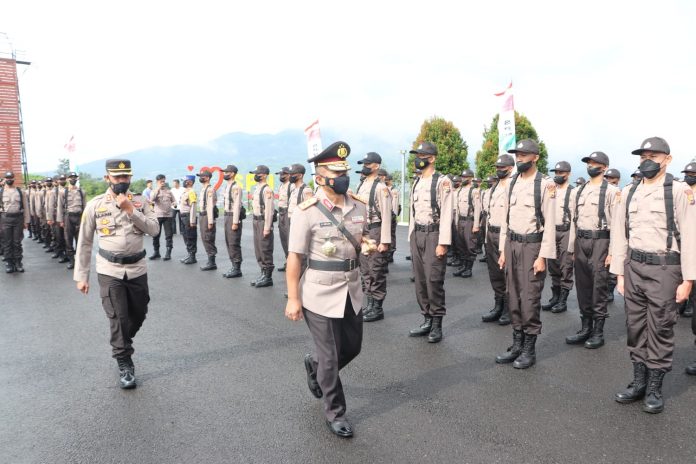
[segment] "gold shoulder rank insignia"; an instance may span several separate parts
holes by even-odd
[[[689,204],[690,205],[694,205],[695,203],[694,195],[693,191],[689,188],[686,188],[685,191]]]
[[[548,183],[547,186],[548,191],[549,189],[549,194],[550,198],[555,198],[556,194],[556,188],[555,184],[551,183]]]
[[[351,192],[348,193],[348,194],[351,198],[364,204],[367,204],[367,201],[359,196]]]
[[[318,202],[318,200],[315,196],[304,201],[297,206],[302,210],[305,210],[311,206]]]

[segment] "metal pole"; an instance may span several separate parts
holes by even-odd
[[[403,223],[404,221],[404,215],[406,210],[405,199],[405,194],[406,188],[405,183],[406,175],[405,177],[406,165],[406,156],[407,150],[399,150],[402,156],[401,179],[401,206],[402,208],[400,221]]]

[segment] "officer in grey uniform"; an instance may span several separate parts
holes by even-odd
[[[283,167],[280,171],[275,173],[278,177],[280,181],[277,194],[278,196],[278,211],[277,215],[278,219],[278,233],[285,258],[287,261],[288,249],[288,241],[290,224],[288,211],[290,194],[293,184],[289,179],[289,167]],[[284,264],[277,268],[278,272],[285,272],[286,264]]]
[[[460,276],[463,265],[463,258],[465,251],[463,246],[460,242],[460,238],[457,229],[458,224],[457,203],[457,193],[460,189],[462,185],[462,177],[458,175],[453,175],[449,174],[447,177],[451,180],[454,194],[452,219],[452,223],[451,244],[448,250],[446,265],[457,268],[453,273],[454,276]]]
[[[52,225],[49,222],[49,218],[51,206],[51,197],[54,186],[53,183],[53,178],[49,176],[44,179],[44,188],[42,192],[41,199],[42,204],[40,217],[42,230],[43,230],[44,242],[43,247],[46,253],[53,253],[55,250],[55,236]]]
[[[499,266],[506,270],[506,286],[513,329],[513,344],[507,352],[497,357],[496,362],[501,364],[512,363],[514,368],[525,369],[535,364],[536,358],[535,348],[537,337],[541,332],[540,301],[546,275],[546,259],[556,259],[555,218],[555,183],[541,174],[535,165],[539,158],[539,147],[537,141],[530,139],[523,139],[508,153],[515,153],[518,173],[513,177],[508,188],[507,203],[507,218],[501,229]]]
[[[275,219],[274,197],[273,190],[267,185],[267,178],[270,172],[269,168],[264,165],[258,165],[255,170],[249,172],[254,175],[254,179],[257,184],[254,191],[252,204],[253,208],[253,229],[255,256],[261,272],[259,276],[255,281],[251,282],[251,286],[258,288],[273,286],[272,274],[274,267],[273,258],[274,244],[273,223]]]
[[[54,239],[54,253],[50,258],[57,259],[59,263],[63,263],[68,262],[65,252],[65,241],[64,230],[61,225],[62,221],[58,214],[59,204],[63,200],[67,179],[64,174],[59,176],[56,183],[47,195],[47,206],[46,211],[48,224],[51,229]]]
[[[401,214],[400,193],[398,189],[393,184],[393,176],[383,169],[381,170],[384,174],[384,182],[390,190],[392,209],[392,220],[391,241],[387,259],[388,263],[392,263],[394,261],[393,256],[396,249],[396,230],[398,221],[397,218]]]
[[[95,232],[97,234],[99,247],[96,263],[101,302],[110,324],[112,353],[117,362],[120,374],[119,386],[127,390],[137,387],[133,360],[133,339],[145,320],[150,299],[148,286],[146,252],[144,248],[144,234],[155,235],[159,230],[159,224],[151,205],[140,196],[133,195],[129,190],[132,173],[130,161],[125,159],[112,159],[106,161],[109,188],[105,193],[97,196],[88,202],[81,220],[74,275],[78,290],[85,294],[89,291],[90,266]]]
[[[204,271],[217,270],[216,260],[217,248],[215,244],[216,233],[217,203],[217,195],[215,189],[209,184],[212,176],[211,171],[203,171],[197,174],[200,180],[202,185],[198,201],[199,217],[199,223],[201,239],[208,258],[207,263],[199,268]]]
[[[346,401],[339,372],[360,353],[363,334],[363,320],[360,308],[363,297],[358,269],[358,252],[368,253],[377,249],[374,243],[367,244],[367,206],[356,196],[347,193],[350,181],[347,173],[350,168],[347,159],[350,149],[347,143],[339,141],[332,144],[319,154],[307,161],[315,164],[317,183],[320,187],[315,196],[301,203],[292,214],[287,269],[288,300],[285,310],[285,316],[292,320],[305,319],[314,342],[314,355],[307,354],[304,360],[309,389],[316,398],[324,398],[324,411],[327,425],[331,432],[340,437],[347,438],[353,436],[353,428],[346,416]],[[300,278],[303,256],[308,256],[308,268]]]
[[[187,175],[183,181],[184,190],[180,198],[179,208],[180,212],[180,228],[182,236],[187,252],[187,256],[179,261],[184,264],[192,264],[197,262],[196,258],[197,248],[197,220],[198,216],[197,205],[198,197],[193,188],[196,177],[195,175]]]
[[[361,172],[365,176],[356,193],[367,205],[368,209],[367,223],[369,238],[375,241],[378,245],[377,251],[366,256],[360,255],[360,267],[363,280],[364,291],[367,298],[367,306],[362,308],[364,322],[374,322],[384,318],[383,304],[387,291],[387,254],[391,240],[391,222],[392,218],[391,197],[388,187],[380,181],[378,174],[382,160],[380,155],[375,152],[369,152],[357,163],[363,165]]]
[[[620,183],[621,175],[620,171],[613,168],[609,168],[605,173],[605,178],[609,184],[613,185],[620,189],[621,189]],[[616,287],[617,279],[617,275],[610,273],[608,275],[608,293],[607,302],[614,302],[614,291]]]
[[[160,258],[160,239],[162,230],[164,228],[166,244],[166,253],[162,260],[167,261],[171,259],[171,254],[173,247],[173,211],[172,206],[175,202],[174,196],[166,182],[166,177],[162,174],[156,175],[156,188],[150,193],[150,200],[154,205],[154,210],[160,226],[159,233],[153,236],[153,243],[154,253],[149,259],[154,260]]]
[[[38,217],[36,211],[36,206],[37,190],[37,180],[32,180],[29,185],[27,192],[29,200],[28,199],[30,218],[30,237],[34,241],[40,240],[40,234],[38,230]],[[4,179],[0,179],[0,181],[4,182]]]
[[[288,220],[290,225],[291,223],[293,214],[297,210],[298,205],[312,197],[314,193],[310,187],[304,183],[304,175],[306,172],[305,166],[298,163],[294,163],[288,168],[289,180],[292,185],[288,202]],[[302,271],[306,269],[307,264],[305,259],[302,263]]]
[[[508,154],[500,154],[495,163],[497,181],[489,191],[487,203],[488,219],[487,234],[485,245],[485,252],[490,281],[494,294],[494,307],[486,314],[482,316],[482,322],[496,322],[500,325],[507,325],[511,324],[506,288],[506,278],[504,270],[498,264],[500,257],[500,244],[501,232],[503,225],[506,220],[508,188],[510,183],[511,175],[515,162],[514,158]]]
[[[576,187],[579,187],[586,183],[586,179],[585,181],[584,177],[578,177],[575,183]]]
[[[241,268],[242,258],[241,241],[243,220],[246,216],[246,211],[243,206],[243,190],[240,184],[236,180],[236,176],[238,172],[238,168],[233,165],[228,165],[223,171],[223,177],[227,183],[224,194],[225,240],[232,267],[222,276],[226,278],[237,278],[242,276]]]
[[[569,179],[571,171],[571,164],[565,161],[559,161],[551,171],[555,173],[554,180],[556,187],[556,259],[547,261],[548,270],[552,280],[552,296],[548,303],[541,306],[542,310],[554,313],[560,313],[567,310],[567,298],[573,286],[573,253],[568,251],[570,232],[575,210],[575,194],[573,185],[570,185]]]
[[[449,178],[440,174],[435,171],[435,163],[438,153],[436,145],[431,142],[425,141],[409,152],[415,155],[415,168],[421,171],[411,190],[412,203],[408,234],[409,238],[417,301],[424,319],[420,326],[411,330],[409,336],[415,337],[427,336],[430,343],[438,343],[443,339],[442,320],[446,313],[444,284],[447,249],[451,244],[454,198],[453,186]]]
[[[603,329],[605,320],[608,316],[607,306],[608,298],[608,269],[610,258],[609,248],[614,205],[621,194],[618,188],[608,183],[604,178],[604,174],[609,165],[609,157],[601,151],[595,151],[581,160],[587,164],[587,170],[590,180],[577,189],[574,219],[574,224],[571,228],[568,251],[574,254],[574,263],[575,279],[579,290],[577,295],[581,318],[581,328],[576,334],[565,338],[568,344],[584,344],[585,348],[595,349],[604,345]]]
[[[674,345],[674,325],[677,319],[677,305],[688,298],[696,278],[696,208],[693,190],[683,183],[674,180],[672,175],[666,172],[671,160],[669,144],[661,137],[649,137],[632,154],[640,156],[640,169],[644,179],[639,183],[627,186],[623,190],[613,218],[611,242],[611,272],[617,275],[617,290],[624,295],[627,333],[627,343],[635,377],[626,389],[615,395],[616,402],[628,403],[643,399],[643,412],[660,413],[664,408],[662,385],[665,374],[671,370]]]
[[[24,237],[24,229],[28,228],[30,221],[28,198],[28,194],[19,187],[14,186],[15,180],[14,172],[7,171],[4,176],[5,181],[3,186],[0,187],[0,234],[5,262],[5,271],[8,273],[18,272],[23,273],[24,269],[22,262],[23,256],[22,241]]]
[[[462,172],[462,184],[456,193],[456,197],[455,208],[457,220],[457,229],[458,240],[460,247],[460,255],[462,259],[462,266],[453,274],[465,278],[472,277],[472,271],[476,256],[476,246],[478,238],[477,236],[480,228],[480,190],[473,185],[474,174],[472,170],[467,169]]]
[[[66,255],[68,260],[67,269],[73,269],[75,264],[75,247],[79,237],[81,215],[86,205],[85,194],[81,187],[77,186],[77,182],[80,176],[75,172],[70,172],[68,176],[68,185],[64,192],[64,197],[58,203],[58,211],[57,215],[63,228],[65,235],[65,239]]]
[[[696,197],[696,160],[689,163],[682,172],[684,175],[684,181],[692,191],[691,197]],[[696,303],[696,287],[692,285],[692,289],[690,295],[688,305],[683,314],[686,317],[692,317],[691,323],[692,333],[696,336],[696,319],[693,315]],[[685,371],[687,375],[696,375],[696,362],[693,362],[686,367]],[[687,311],[692,314],[687,315]]]

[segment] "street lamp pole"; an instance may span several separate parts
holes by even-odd
[[[401,204],[402,208],[400,221],[403,223],[404,221],[404,214],[406,209],[405,206],[405,194],[406,188],[405,183],[406,175],[405,177],[406,165],[406,158],[407,150],[400,150],[400,154],[402,155],[401,180]]]

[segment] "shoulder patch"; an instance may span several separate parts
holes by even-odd
[[[272,191],[268,190],[265,193],[265,197],[267,198],[271,198],[273,195]]]
[[[359,196],[351,192],[349,192],[348,195],[355,200],[360,202],[364,204],[367,204],[367,201]]]
[[[304,201],[297,206],[302,210],[305,210],[311,206],[318,202],[318,200],[315,196]]]
[[[689,205],[693,205],[695,204],[694,193],[692,189],[690,188],[686,188],[685,191],[685,193],[689,203]]]
[[[193,190],[189,192],[188,197],[190,202],[195,202],[197,199],[196,193]]]
[[[556,194],[556,188],[555,183],[547,183],[547,186],[546,186],[549,191],[550,198],[555,198]]]

